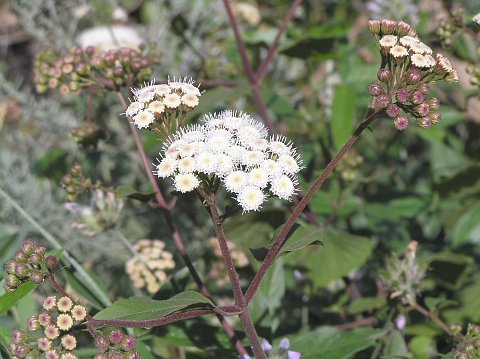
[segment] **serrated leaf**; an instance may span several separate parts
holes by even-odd
[[[36,286],[36,285],[31,282],[27,282],[22,284],[17,288],[15,292],[10,293],[6,293],[0,296],[0,314],[2,314],[9,310],[13,306],[22,298],[29,294]]]
[[[127,299],[122,299],[118,300],[108,307],[96,314],[94,318],[99,320],[108,319],[135,320],[145,320],[161,318],[178,311],[191,307],[212,307],[213,305],[209,299],[197,292],[191,291],[187,291],[178,294],[167,300],[156,300],[146,297],[134,297]]]
[[[155,197],[155,193],[153,192],[146,193],[142,193],[136,190],[132,187],[128,185],[122,185],[118,187],[117,187],[115,191],[116,196],[120,198],[126,198],[126,197],[138,200],[142,202],[147,202],[151,200],[151,199]]]
[[[279,251],[276,257],[277,258],[290,252],[299,250],[309,245],[318,244],[322,244],[321,240],[324,230],[317,227],[304,224],[295,223]],[[267,246],[253,249],[250,250],[255,258],[260,261],[264,259],[271,247],[282,230],[284,226],[283,225],[276,229],[273,239],[272,239]]]
[[[320,358],[343,359],[351,358],[355,354],[372,346],[376,339],[382,332],[381,330],[366,328],[361,328],[346,332],[342,332],[332,327],[325,326],[319,327],[314,330],[294,335],[289,337],[290,341],[290,350],[301,352],[301,359],[316,359]]]

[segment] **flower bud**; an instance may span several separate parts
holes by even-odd
[[[381,21],[379,20],[370,20],[368,23],[368,27],[370,32],[376,35],[377,35],[380,33],[381,29]]]
[[[6,273],[13,274],[15,273],[15,269],[16,269],[17,262],[13,260],[8,260],[5,264],[5,269]]]
[[[390,102],[389,96],[385,94],[382,94],[375,98],[375,101],[374,106],[378,109],[385,109],[388,105]]]
[[[422,93],[418,91],[414,91],[411,96],[410,101],[415,105],[417,105],[423,102],[424,101],[424,97]]]
[[[95,347],[102,352],[104,352],[108,350],[110,345],[110,341],[108,337],[105,337],[101,336],[95,339]]]
[[[17,251],[14,256],[14,260],[19,263],[26,263],[28,259],[27,255],[21,251]]]
[[[428,94],[429,90],[430,90],[430,86],[426,83],[421,83],[417,86],[417,90],[421,92],[421,93],[425,95]]]
[[[15,274],[20,278],[28,276],[29,272],[28,266],[24,263],[18,263],[16,266],[15,270]]]
[[[133,353],[128,353],[126,356],[127,359],[141,359],[141,356],[136,352],[131,352]]]
[[[121,340],[120,346],[123,350],[129,352],[129,351],[133,351],[135,347],[135,338],[131,336],[125,336],[122,341]]]
[[[448,83],[454,83],[459,81],[459,79],[458,74],[456,70],[451,70],[453,71],[449,72],[445,78],[445,81]]]
[[[433,97],[428,99],[427,98],[426,103],[429,105],[430,109],[438,109],[440,104],[439,100],[437,98]]]
[[[430,127],[432,123],[430,118],[426,117],[422,117],[417,119],[417,123],[420,127],[425,128],[425,129]]]
[[[48,269],[52,269],[56,266],[58,262],[56,257],[52,255],[50,255],[45,258],[45,262],[44,262]]]
[[[377,76],[378,80],[384,82],[388,82],[391,78],[391,74],[389,70],[384,68],[383,68],[378,71]]]
[[[27,354],[28,348],[27,346],[22,344],[23,345],[17,345],[16,347],[15,354],[18,358],[23,359],[25,358]]]
[[[411,30],[412,30],[410,25],[407,23],[403,21],[397,21],[395,33],[398,36],[404,36],[408,35]]]
[[[397,90],[395,95],[396,99],[399,103],[405,103],[409,100],[410,96],[409,92],[405,88],[401,88]]]
[[[432,124],[436,124],[440,122],[441,118],[441,116],[439,112],[437,111],[433,111],[429,113],[428,116],[430,119]]]
[[[422,76],[421,72],[417,69],[412,69],[408,70],[405,76],[406,81],[408,85],[416,84],[421,80]]]
[[[388,116],[393,118],[398,116],[400,111],[399,107],[397,105],[393,104],[390,104],[387,106],[386,113]]]
[[[21,250],[22,250],[24,254],[29,255],[33,252],[35,248],[35,244],[32,240],[28,239],[22,243]]]
[[[408,119],[404,116],[399,116],[395,118],[394,123],[395,127],[399,130],[403,130],[407,128],[408,126]]]
[[[31,264],[37,265],[41,263],[42,263],[43,256],[38,253],[32,253],[29,257],[29,259],[28,259]]]
[[[35,331],[41,328],[41,326],[38,320],[38,317],[34,316],[31,316],[27,321],[27,329],[30,331]]]
[[[4,280],[5,284],[9,287],[14,288],[18,287],[21,283],[17,276],[13,274],[9,274],[5,276],[4,275]]]
[[[46,252],[46,247],[44,245],[37,243],[36,244],[35,253],[37,253],[43,256]]]
[[[397,25],[396,21],[386,19],[382,19],[381,22],[381,33],[384,35],[394,34]]]
[[[43,282],[44,278],[44,274],[40,271],[35,271],[31,273],[30,277],[30,281],[31,281],[36,284],[39,284]]]
[[[118,344],[122,341],[124,336],[120,330],[114,330],[110,332],[109,336],[110,342],[114,344]]]
[[[380,83],[376,82],[374,83],[372,83],[369,87],[369,91],[372,96],[377,96],[383,93],[383,89]]]
[[[424,102],[422,103],[421,103],[414,108],[416,113],[421,117],[424,117],[428,115],[430,110],[428,104]]]
[[[16,329],[11,332],[11,339],[12,343],[16,344],[20,344],[26,341],[27,336],[25,332],[21,331],[21,330]]]

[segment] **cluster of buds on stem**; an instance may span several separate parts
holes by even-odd
[[[167,280],[167,275],[166,270],[173,269],[175,266],[175,262],[171,253],[165,250],[165,243],[160,240],[156,240],[142,239],[133,245],[134,250],[139,254],[126,262],[125,267],[126,272],[128,273],[133,284],[137,288],[141,288],[145,287],[149,293],[156,293],[160,288],[161,284]]]
[[[77,345],[77,339],[71,334],[74,326],[83,322],[87,315],[86,309],[81,305],[75,304],[67,295],[60,298],[53,296],[49,296],[43,302],[43,308],[45,311],[38,315],[30,317],[27,321],[27,326],[28,332],[18,330],[14,330],[11,335],[11,343],[8,349],[14,358],[20,358],[31,359],[36,358],[59,359],[76,359],[77,357],[73,352]]]
[[[4,288],[7,293],[14,292],[20,284],[30,281],[36,284],[40,284],[45,279],[45,275],[56,266],[57,260],[55,256],[45,256],[46,251],[46,247],[27,238],[23,243],[20,250],[16,252],[13,259],[6,262],[5,267],[4,284]]]
[[[447,17],[442,19],[437,30],[437,35],[442,43],[443,46],[450,46],[455,35],[459,30],[463,28],[464,24],[463,20],[464,12],[463,8],[457,8]]]
[[[67,192],[67,201],[71,202],[75,200],[77,196],[83,192],[88,189],[96,189],[101,187],[100,183],[93,184],[91,180],[83,176],[82,169],[79,163],[74,163],[71,168],[68,174],[63,177],[61,183],[62,188]]]
[[[192,79],[180,78],[176,81],[174,77],[173,81],[168,80],[167,84],[157,84],[153,81],[141,88],[133,89],[134,101],[130,103],[125,113],[139,129],[148,129],[152,131],[164,140],[173,132],[177,129],[182,126],[184,120],[187,113],[195,108],[199,103],[200,91]]]
[[[382,276],[384,282],[390,293],[390,298],[399,298],[405,303],[414,302],[416,297],[423,289],[422,281],[425,274],[425,268],[418,264],[416,260],[416,249],[419,242],[411,241],[407,247],[403,258],[395,254],[386,260],[385,271]]]
[[[475,359],[480,357],[480,325],[469,324],[467,328],[467,332],[465,336],[461,334],[462,327],[457,324],[453,324],[449,328],[454,336],[454,339],[457,343],[453,351],[452,359]]]
[[[95,343],[96,348],[102,353],[95,355],[94,359],[141,359],[140,355],[135,351],[135,338],[131,336],[127,336],[123,334],[120,330],[112,330],[108,335],[102,336],[97,337]]]
[[[218,239],[215,237],[208,238],[209,246],[213,251],[214,257],[212,262],[211,267],[208,273],[209,280],[213,280],[217,286],[223,286],[229,283],[228,273],[226,273],[222,253],[218,243]],[[234,264],[235,268],[245,268],[249,263],[248,258],[245,253],[237,249],[234,243],[230,241],[227,241],[228,248]]]
[[[381,20],[370,20],[369,25],[370,30],[377,38],[382,58],[381,67],[377,75],[378,80],[370,85],[369,90],[372,97],[370,106],[377,110],[384,110],[389,117],[394,118],[394,124],[400,131],[408,127],[408,117],[410,116],[416,119],[418,125],[423,128],[427,128],[440,121],[439,102],[435,97],[428,97],[430,90],[430,84],[440,81],[453,82],[458,82],[458,74],[452,67],[448,58],[441,54],[437,54],[434,58],[432,49],[422,42],[411,27],[403,21]]]
[[[79,145],[86,149],[95,150],[99,141],[106,139],[106,134],[104,130],[94,122],[89,121],[81,124],[80,126],[72,128],[69,132],[69,138],[71,139]]]
[[[34,64],[34,76],[37,92],[42,93],[50,89],[57,89],[65,95],[73,91],[92,86],[103,89],[114,91],[143,82],[150,78],[152,72],[151,66],[159,61],[159,55],[156,47],[152,45],[148,47],[142,45],[140,51],[126,47],[109,50],[97,55],[93,46],[88,47],[84,50],[79,47],[71,47],[65,54],[58,50],[47,50],[37,54]]]

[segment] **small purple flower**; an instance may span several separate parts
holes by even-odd
[[[375,107],[379,109],[385,109],[388,105],[390,102],[389,96],[385,94],[382,94],[375,98]]]
[[[430,110],[430,109],[427,103],[423,102],[416,106],[415,105],[415,110],[418,115],[422,117],[423,117],[427,116]]]
[[[411,69],[409,70],[408,70],[405,76],[407,84],[411,84],[410,85],[418,83],[421,80],[422,76],[421,72],[417,69]]]
[[[426,83],[422,83],[417,86],[417,90],[421,92],[421,93],[425,95],[428,94],[429,90],[430,90],[430,86]]]
[[[405,88],[401,88],[397,90],[395,95],[396,99],[399,103],[405,103],[409,100],[410,96],[409,92]]]
[[[75,214],[75,213],[79,213],[81,211],[82,207],[81,205],[75,202],[67,202],[64,204],[64,208],[68,211]]]
[[[272,349],[272,345],[265,339],[262,339],[261,346],[262,350],[266,353],[268,354],[271,350]]]
[[[399,315],[395,320],[395,324],[398,330],[402,331],[405,328],[406,324],[406,319],[404,315]]]
[[[387,69],[383,68],[378,71],[377,76],[378,80],[384,82],[388,82],[391,78],[391,72]]]
[[[398,116],[400,111],[399,107],[397,105],[393,104],[390,104],[387,106],[386,113],[388,116],[393,118]]]
[[[395,127],[399,130],[403,130],[407,128],[408,126],[408,120],[406,117],[402,116],[398,116],[394,121]]]
[[[411,96],[411,99],[410,99],[413,104],[417,105],[423,102],[424,101],[424,97],[422,93],[419,91],[414,91]]]

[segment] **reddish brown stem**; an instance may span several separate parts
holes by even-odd
[[[270,46],[268,50],[267,55],[260,65],[256,72],[256,81],[259,82],[261,81],[266,73],[267,68],[271,61],[272,60],[281,37],[285,31],[295,12],[298,7],[303,0],[295,0],[292,4],[279,29],[275,38],[273,42]]]
[[[275,241],[247,290],[245,294],[245,298],[248,304],[249,303],[257,289],[263,277],[268,269],[272,264],[286,237],[297,219],[311,200],[316,192],[325,181],[328,176],[333,170],[341,159],[356,142],[365,128],[374,120],[379,113],[369,109],[369,112],[347,141],[333,158],[320,175],[311,186],[308,191],[302,199],[297,205],[285,224],[281,232]]]
[[[431,319],[434,323],[438,325],[444,332],[451,336],[453,336],[453,335],[447,324],[445,323],[433,313],[424,308],[415,301],[411,299],[408,303],[410,307],[418,312],[427,318]]]
[[[158,207],[162,212],[169,228],[172,234],[172,238],[175,246],[180,254],[192,277],[200,292],[205,296],[212,299],[212,296],[204,284],[194,266],[186,250],[173,218],[172,214],[164,198],[156,180],[153,175],[152,170],[146,156],[142,143],[137,130],[133,123],[129,122],[130,128],[134,138],[137,150],[140,155],[145,172],[150,183],[155,193],[155,198],[158,204]],[[235,346],[238,352],[242,355],[246,354],[245,348],[241,344],[231,327],[220,314],[216,314],[225,332]],[[126,102],[122,94],[118,91],[117,95],[124,108],[128,107]]]

